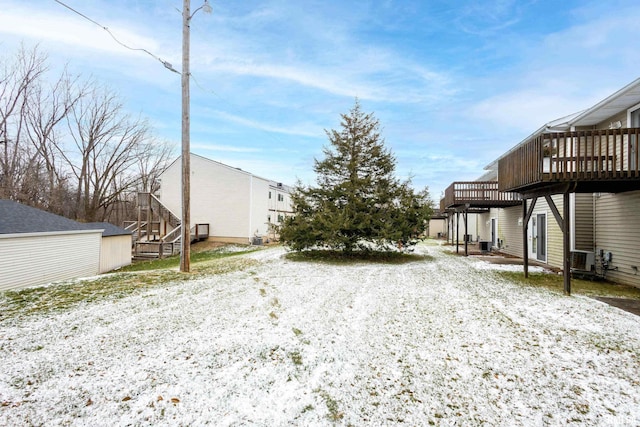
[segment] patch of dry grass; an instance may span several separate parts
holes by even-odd
[[[111,299],[119,299],[158,286],[173,286],[185,281],[213,275],[222,274],[245,269],[255,265],[258,261],[246,258],[226,256],[202,260],[192,263],[191,273],[182,273],[172,266],[167,268],[162,263],[154,265],[155,269],[140,271],[113,273],[89,279],[77,280],[41,287],[36,287],[7,291],[0,294],[0,321],[14,317],[46,313],[67,309],[78,304]]]
[[[612,283],[605,281],[594,281],[571,278],[571,290],[572,294],[591,296],[628,298],[640,300],[640,289],[630,286]],[[496,274],[511,281],[517,282],[528,286],[541,287],[562,293],[564,289],[564,277],[560,274],[538,273],[530,273],[528,279],[525,278],[523,272],[499,271]]]

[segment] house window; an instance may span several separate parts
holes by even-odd
[[[270,190],[269,192],[269,199],[273,198],[272,197],[272,194]]]
[[[271,220],[271,215],[268,215],[267,218],[267,219],[270,224]]]
[[[282,194],[278,194],[278,201],[284,201],[284,198]]]
[[[281,223],[284,219],[285,218],[281,215],[278,215],[278,222]]]

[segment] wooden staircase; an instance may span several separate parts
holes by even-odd
[[[133,259],[141,259],[160,258],[177,254],[181,251],[182,230],[180,218],[167,207],[154,195],[150,193],[142,192],[138,194],[138,220],[125,222],[125,229],[132,231],[133,235]],[[209,234],[209,224],[195,224],[191,229],[191,242],[208,239]]]

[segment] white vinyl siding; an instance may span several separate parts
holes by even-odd
[[[451,235],[455,243],[456,237],[456,230],[458,233],[457,239],[459,243],[464,243],[465,227],[465,223],[463,213],[459,213],[459,215],[452,213],[451,230]],[[478,214],[474,213],[469,213],[467,216],[467,227],[466,234],[471,235],[472,241],[476,242],[478,235]],[[459,224],[456,224],[456,219],[459,218]]]
[[[268,198],[269,186],[269,181],[265,179],[254,176],[253,175],[251,183],[252,187],[248,202],[250,205],[250,221],[248,230],[249,234],[248,238],[266,236],[268,232],[268,223],[267,219],[269,202]]]
[[[593,194],[589,193],[574,193],[575,200],[574,207],[574,211],[572,216],[574,221],[573,228],[575,234],[574,239],[574,248],[578,250],[590,251],[594,250],[594,228],[593,216],[594,212],[593,205]]]
[[[101,242],[100,263],[100,273],[105,273],[124,266],[131,264],[131,259],[132,235],[117,235],[115,236],[103,237]]]
[[[12,289],[45,284],[55,281],[99,274],[100,262],[100,249],[102,236],[100,230],[87,231],[16,234],[0,235],[0,290]]]
[[[446,233],[446,219],[440,218],[434,218],[429,221],[428,237],[433,238],[437,238],[439,234],[441,238],[444,237]]]
[[[478,214],[478,218],[477,222],[478,224],[477,229],[478,237],[480,241],[491,241],[491,212],[486,213]]]
[[[554,215],[544,197],[539,198],[536,206],[535,213],[546,213],[547,229],[547,264],[557,268],[563,268],[563,234]],[[563,195],[553,195],[552,198],[560,214],[563,215],[564,204]]]
[[[216,240],[230,241],[248,244],[253,236],[263,236],[267,234],[267,216],[269,212],[269,181],[246,172],[196,155],[191,155],[191,226],[198,223],[209,224],[209,236]],[[160,196],[162,203],[179,216],[181,209],[181,161],[179,159],[163,172]],[[272,202],[276,195],[271,194]]]
[[[522,206],[515,206],[513,207],[505,208],[499,210],[498,219],[498,237],[502,243],[500,250],[505,253],[522,258],[523,251],[522,234],[522,226],[521,222],[522,218]]]
[[[596,213],[595,217],[596,245],[597,250],[611,251],[612,255],[611,267],[618,269],[607,271],[607,278],[615,282],[640,287],[640,191],[616,194],[603,193],[595,197]]]

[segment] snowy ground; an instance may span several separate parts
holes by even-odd
[[[436,259],[401,265],[363,265],[340,266],[289,262],[282,259],[283,249],[272,248],[246,255],[261,262],[247,270],[179,284],[170,284],[124,299],[83,305],[65,312],[0,322],[0,425],[332,425],[566,425],[640,425],[640,318],[588,298],[564,296],[547,291],[511,284],[495,277],[490,265],[480,260],[443,254],[439,246],[422,246],[417,250],[431,254]]]

